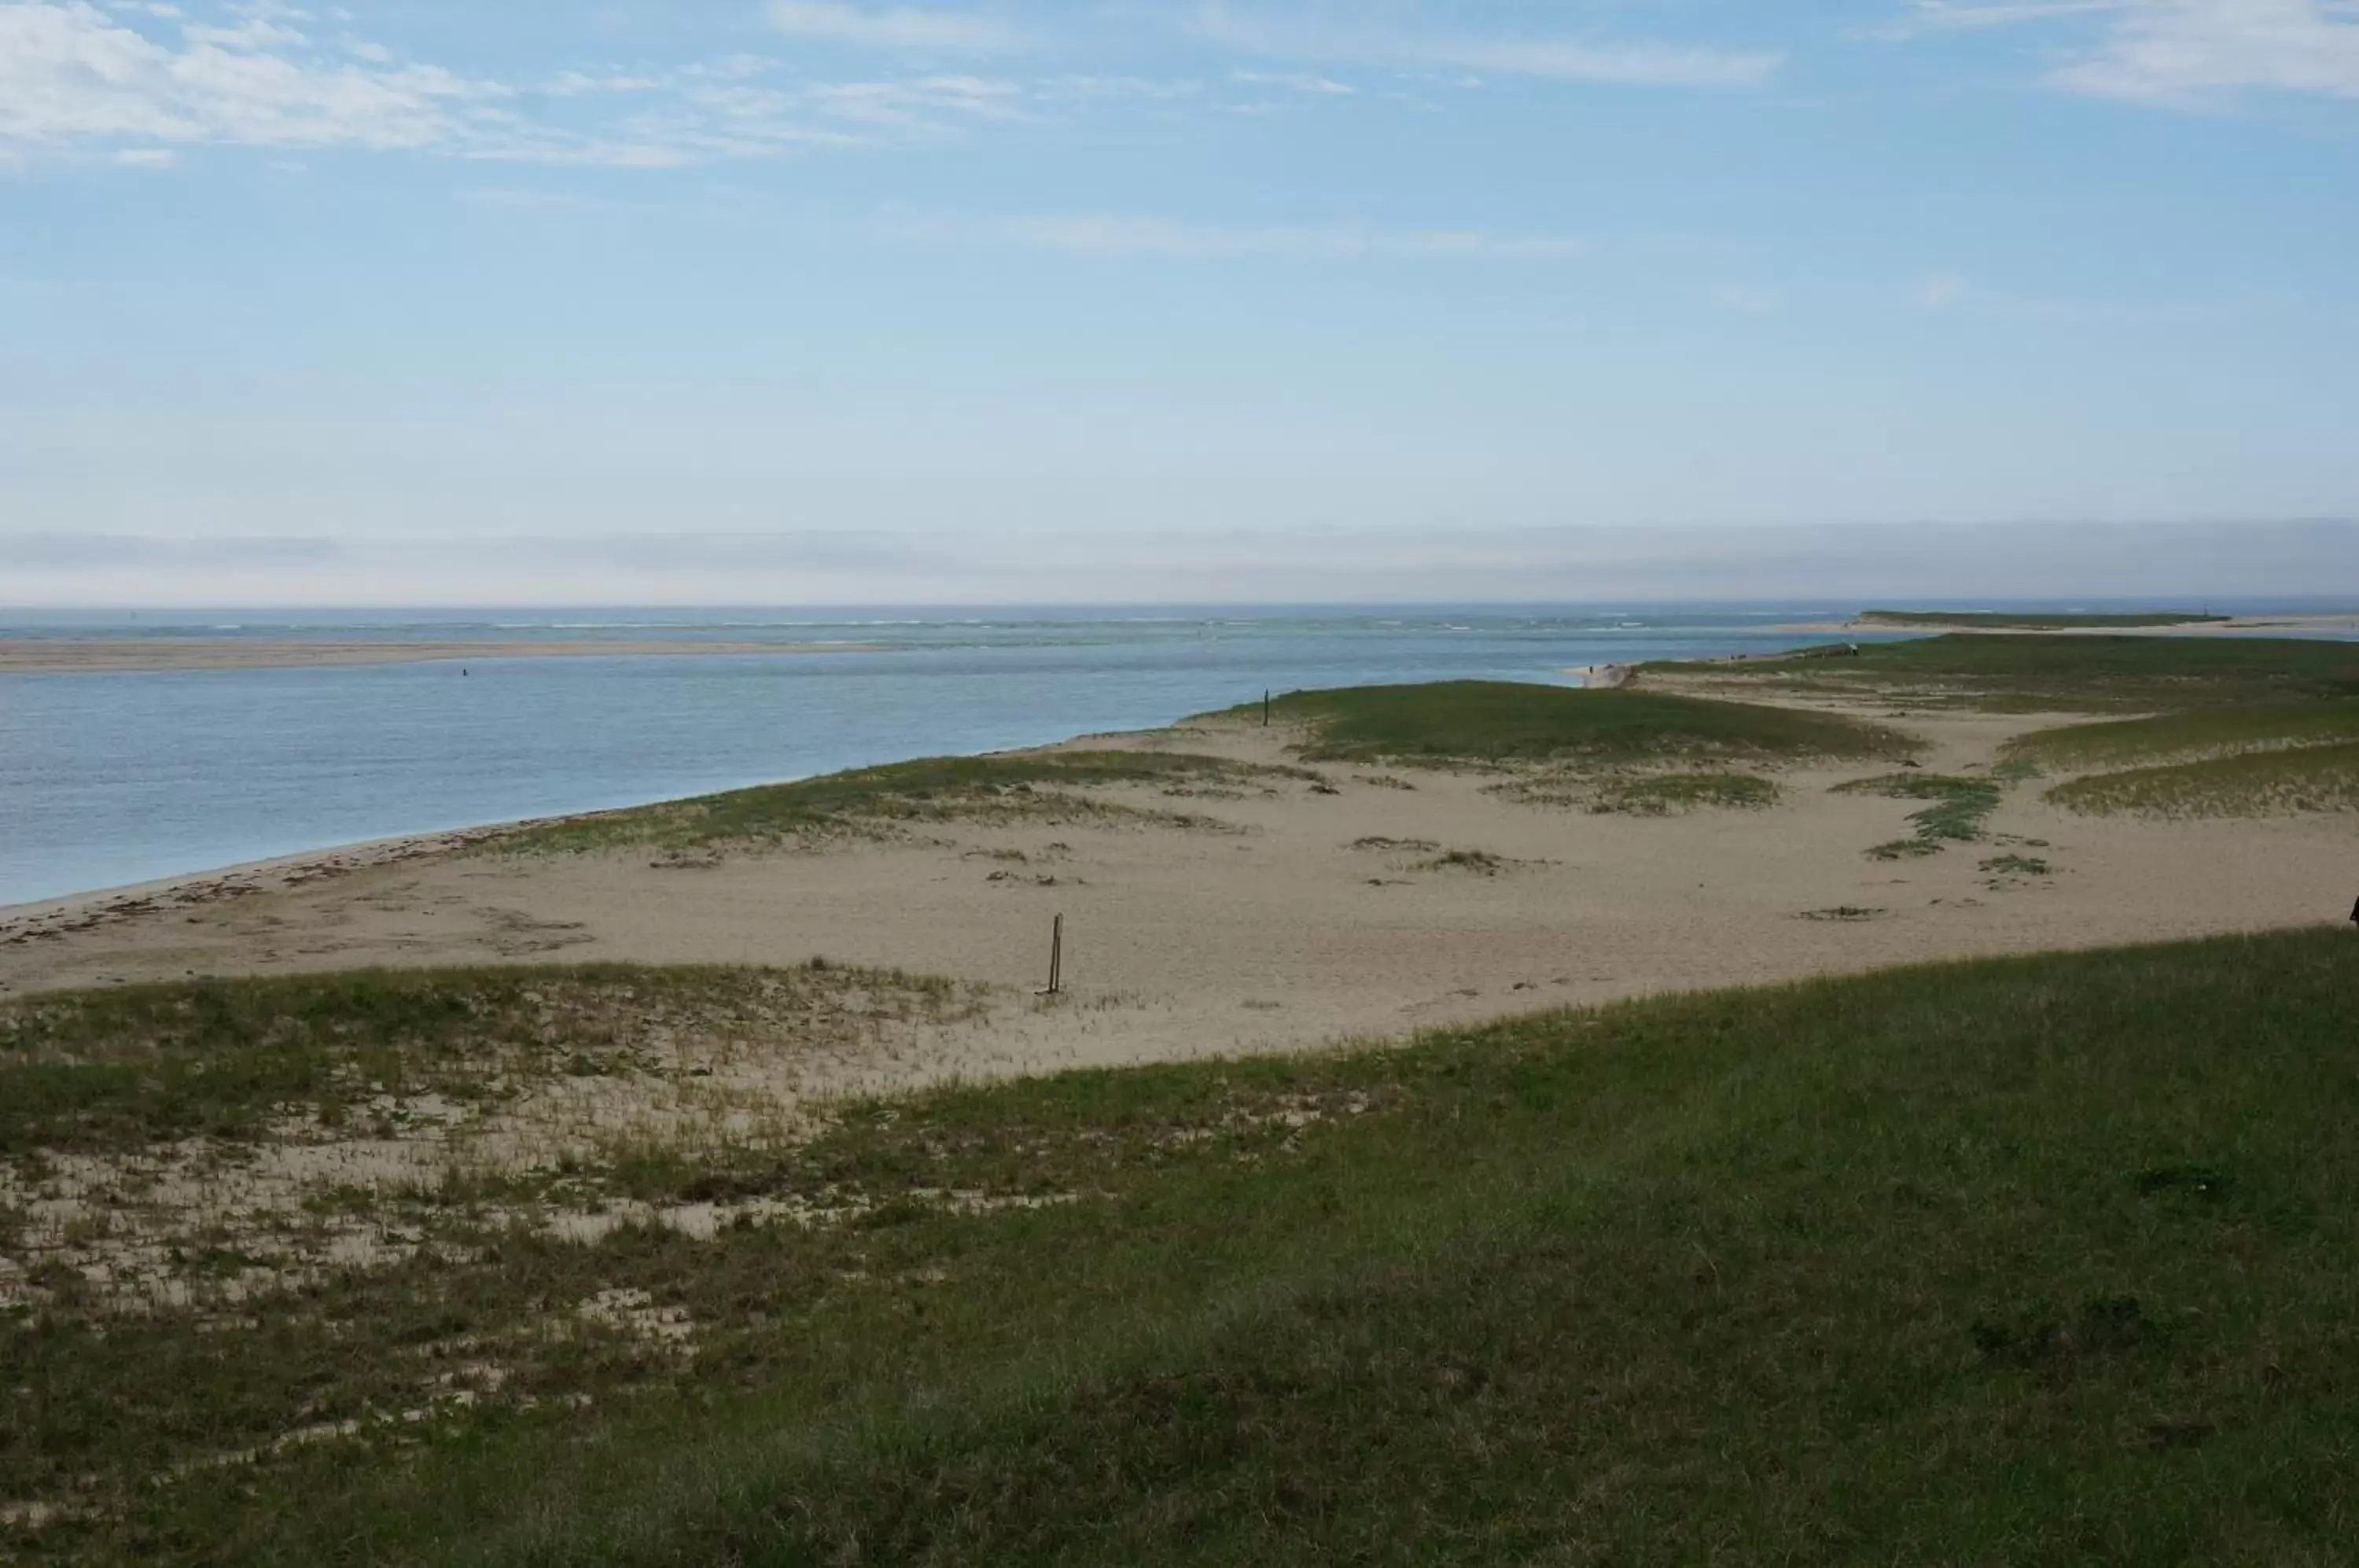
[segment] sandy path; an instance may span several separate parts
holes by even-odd
[[[2351,824],[2340,819],[2174,822],[2071,817],[2039,802],[2037,785],[2014,788],[1991,824],[1995,841],[1916,861],[1872,862],[1865,847],[1904,834],[1910,802],[1828,793],[1828,786],[1875,768],[1794,770],[1777,808],[1647,820],[1515,804],[1486,793],[1484,775],[1395,770],[1414,790],[1368,781],[1368,769],[1328,767],[1332,795],[1290,781],[1268,797],[1131,800],[1217,816],[1234,832],[1098,826],[945,827],[936,842],[732,856],[708,868],[661,866],[647,850],[531,860],[397,845],[107,899],[26,908],[0,916],[0,988],[13,992],[180,975],[503,962],[796,962],[816,955],[989,982],[1011,998],[990,1028],[962,1031],[955,1051],[893,1063],[847,1063],[847,1085],[1275,1050],[1673,989],[1780,981],[1919,960],[2154,940],[2335,920],[2347,909],[2359,861]],[[1971,715],[1910,719],[1928,767],[1954,771],[1986,765],[2005,737],[2054,719]],[[1125,743],[1281,761],[1276,737],[1247,729],[1155,735]],[[1482,850],[1517,863],[1498,876],[1418,867],[1431,853],[1352,847],[1371,837]],[[1976,865],[2020,838],[2057,868],[2050,881],[1994,888]],[[1067,916],[1069,998],[1037,1006],[1051,917]],[[1848,906],[1865,919],[1805,918]]]

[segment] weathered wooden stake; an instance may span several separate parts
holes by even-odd
[[[1054,996],[1061,993],[1061,960],[1063,917],[1059,913],[1054,919],[1052,926],[1052,946],[1049,982],[1046,994]]]
[[[1266,689],[1264,709],[1264,727],[1269,727],[1271,721],[1271,692]]]

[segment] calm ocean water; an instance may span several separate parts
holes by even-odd
[[[0,904],[37,899],[390,835],[632,804],[896,759],[1043,743],[1080,733],[1143,727],[1287,689],[1467,677],[1560,681],[1568,665],[1774,649],[1810,639],[1766,628],[1854,609],[1825,604],[1669,609],[1066,612],[958,616],[939,613],[648,612],[142,615],[0,614],[0,637],[185,636],[419,639],[882,643],[886,650],[803,656],[608,657],[466,660],[351,668],[0,677]]]

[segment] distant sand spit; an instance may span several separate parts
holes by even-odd
[[[1897,623],[1867,617],[1784,624],[1763,628],[1778,634],[1917,633],[1972,632],[1977,635],[2037,637],[2077,635],[2159,637],[2197,637],[2268,633],[2287,637],[2359,635],[2359,613],[2238,615],[2211,622],[2187,622],[2145,626],[2111,626],[2000,627],[1965,622],[1918,621]]]
[[[123,639],[49,638],[0,640],[0,673],[92,673],[202,670],[270,669],[396,664],[445,660],[636,656],[799,655],[884,651],[887,644],[663,641],[463,641],[418,642],[159,637]]]

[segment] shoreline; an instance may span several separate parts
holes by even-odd
[[[189,670],[335,668],[451,661],[590,657],[803,656],[892,651],[890,644],[821,642],[799,643],[657,641],[462,641],[406,642],[339,639],[169,637],[84,639],[61,637],[0,639],[0,674],[146,673]]]
[[[0,905],[0,945],[87,929],[108,920],[168,909],[190,909],[250,894],[289,890],[343,875],[456,851],[500,833],[598,813],[571,813],[457,829],[424,831],[238,862],[145,880]]]

